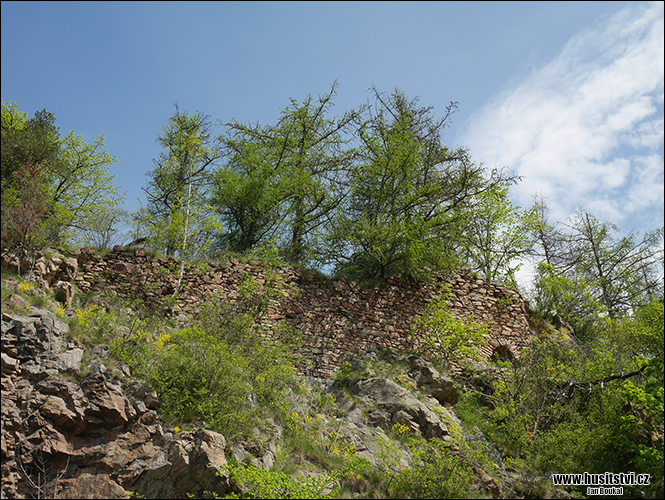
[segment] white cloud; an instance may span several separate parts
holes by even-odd
[[[625,8],[599,25],[573,37],[557,57],[543,68],[533,73],[519,85],[504,92],[472,119],[463,140],[477,159],[490,165],[507,166],[525,179],[512,194],[521,206],[529,205],[534,194],[541,193],[548,197],[553,220],[564,220],[581,205],[602,219],[619,223],[634,212],[648,210],[663,212],[663,70],[663,2],[654,2]]]
[[[665,185],[663,177],[663,157],[658,155],[651,155],[638,158],[635,161],[637,173],[635,182],[630,186],[627,197],[629,205],[628,210],[633,211],[640,210],[653,205],[663,204],[663,198],[665,189]]]

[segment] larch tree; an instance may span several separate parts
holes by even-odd
[[[170,117],[157,141],[163,149],[158,158],[153,160],[154,168],[148,175],[147,187],[143,188],[148,203],[133,215],[139,222],[139,231],[147,233],[138,235],[148,238],[148,246],[169,256],[174,256],[177,252],[181,259],[192,256],[192,252],[205,253],[211,246],[214,235],[219,229],[219,221],[207,201],[210,173],[215,163],[221,156],[218,141],[211,136],[212,126],[209,117],[199,112],[195,113],[181,112],[176,104],[176,112]]]
[[[454,262],[462,232],[481,194],[513,179],[496,170],[488,174],[483,166],[473,162],[466,148],[452,149],[443,145],[441,135],[456,107],[455,102],[449,105],[441,119],[435,119],[432,107],[419,107],[417,98],[410,101],[400,89],[386,95],[372,87],[375,104],[367,110],[358,126],[360,157],[348,175],[348,195],[326,227],[327,251],[340,274],[357,279],[381,280],[391,274],[400,273],[416,277],[422,276],[426,269],[446,267]]]
[[[277,124],[272,126],[245,124],[234,121],[226,124],[227,131],[223,140],[227,153],[228,162],[215,173],[214,203],[226,224],[227,230],[223,242],[233,249],[244,251],[270,239],[275,239],[284,259],[292,263],[303,263],[311,259],[319,247],[317,231],[329,214],[339,206],[345,194],[343,180],[356,156],[356,151],[348,146],[351,139],[351,126],[360,114],[353,109],[338,117],[328,117],[337,88],[336,81],[328,93],[315,99],[308,95],[300,104],[294,98],[282,112]]]

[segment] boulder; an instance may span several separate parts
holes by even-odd
[[[4,250],[0,255],[0,266],[10,272],[14,274],[21,274],[21,262],[19,258],[14,253]]]
[[[410,392],[391,380],[382,377],[358,381],[350,388],[350,392],[371,404],[375,404],[379,410],[383,411],[390,415],[391,424],[400,423],[429,438],[438,437],[443,439],[450,440],[450,434],[446,426],[433,411],[420,401]],[[441,410],[447,413],[443,407]]]
[[[10,356],[3,351],[1,354],[1,368],[3,374],[8,373],[13,373],[18,371],[19,367],[19,361],[16,359]]]
[[[88,406],[86,410],[86,419],[89,424],[114,427],[121,425],[125,425],[134,421],[137,415],[136,411],[129,400],[125,397],[120,388],[113,384],[108,382],[106,377],[103,373],[97,372],[89,376],[81,382],[81,388],[84,392],[88,401]]]
[[[186,498],[187,492],[196,495],[208,491],[214,491],[221,496],[229,490],[229,482],[218,476],[221,466],[227,463],[225,453],[226,441],[222,435],[205,429],[200,429],[196,431],[185,431],[178,433],[178,438],[171,441],[166,446],[167,454],[145,466],[134,482],[135,492],[148,498]]]
[[[15,294],[11,294],[8,300],[9,306],[16,309],[28,309],[29,304],[22,296]]]
[[[65,479],[58,488],[59,492],[57,498],[68,499],[89,498],[126,499],[128,496],[128,492],[106,474],[98,474],[84,473],[73,479]],[[56,498],[55,494],[52,498]]]
[[[70,303],[72,298],[74,294],[74,288],[71,282],[59,280],[52,286],[56,300],[61,303],[66,304]]]
[[[439,401],[442,405],[447,403],[453,405],[457,403],[459,399],[459,394],[451,379],[437,371],[432,364],[421,357],[414,355],[410,355],[407,359],[411,368],[409,375],[416,381],[417,386],[421,389],[428,395]]]

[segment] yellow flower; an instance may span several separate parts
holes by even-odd
[[[170,339],[171,338],[170,334],[166,333],[160,332],[158,336],[158,340],[154,342],[154,344],[157,349],[157,350],[161,350]]]

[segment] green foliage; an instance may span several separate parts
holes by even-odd
[[[465,395],[456,408],[458,415],[469,425],[478,425],[493,444],[516,460],[529,462],[538,474],[591,472],[595,473],[632,471],[651,474],[651,485],[643,491],[650,495],[662,496],[663,428],[663,301],[659,300],[640,308],[634,316],[615,320],[605,318],[596,324],[594,338],[580,343],[558,336],[556,331],[542,334],[522,354],[518,363],[498,369],[490,397],[491,409],[480,407],[480,395]],[[514,487],[534,495],[540,486],[525,483]]]
[[[453,423],[450,427],[452,438],[450,442],[437,438],[427,440],[421,436],[408,435],[409,429],[398,424],[391,429],[401,443],[379,437],[380,450],[377,455],[377,463],[375,467],[382,477],[381,492],[388,498],[467,498],[475,481],[475,473],[471,465],[472,461],[491,472],[495,468],[483,453],[484,447],[463,438],[461,430]],[[405,466],[401,463],[407,449],[411,457],[411,466]]]
[[[240,420],[246,394],[244,383],[247,377],[247,366],[242,358],[238,359],[235,354],[225,343],[214,341],[214,337],[196,328],[177,331],[169,340],[168,348],[157,354],[156,369],[149,372],[147,380],[160,396],[165,417],[170,420],[186,421],[203,420],[213,429],[226,428],[234,422]]]
[[[633,464],[636,470],[643,471],[651,474],[652,480],[649,490],[657,496],[662,496],[664,487],[662,468],[664,457],[663,431],[664,419],[664,373],[663,366],[664,306],[662,298],[651,303],[638,310],[630,329],[630,338],[633,351],[638,353],[637,362],[642,368],[643,379],[638,382],[627,380],[622,385],[622,396],[628,403],[629,413],[619,416],[620,429],[612,438],[618,448],[623,451],[623,459]]]
[[[557,229],[546,222],[547,208],[542,200],[533,208],[540,220],[533,233],[536,244],[545,260],[540,264],[536,281],[535,300],[539,310],[547,314],[558,314],[571,324],[581,338],[588,338],[603,327],[598,320],[605,316],[616,319],[629,315],[641,307],[661,297],[663,293],[662,268],[663,253],[662,244],[662,229],[620,237],[616,234],[620,230],[615,225],[603,222],[584,210],[578,210],[565,226],[566,231]]]
[[[489,426],[484,426],[489,420],[490,409],[482,403],[482,393],[475,390],[462,392],[459,400],[455,406],[455,414],[462,422],[466,428],[471,429],[476,427],[486,435],[489,430]]]
[[[469,358],[479,360],[480,356],[479,349],[486,344],[489,331],[486,326],[471,319],[457,319],[450,309],[450,299],[455,296],[448,291],[450,287],[446,286],[435,296],[422,314],[413,319],[412,337],[418,341],[421,351],[425,353],[431,358],[447,366],[451,360]]]
[[[616,391],[605,396],[598,390],[594,390],[588,401],[577,411],[572,413],[565,419],[540,436],[535,443],[540,467],[545,471],[563,473],[576,473],[583,471],[594,473],[603,473],[607,471],[619,472],[629,470],[611,439],[613,435],[618,429],[623,403]]]
[[[44,246],[48,240],[48,230],[42,219],[46,216],[49,206],[47,198],[47,180],[43,170],[44,163],[57,161],[57,129],[53,124],[54,118],[45,111],[36,114],[34,119],[28,121],[27,114],[20,112],[16,103],[6,103],[2,102],[2,246],[25,251]]]
[[[143,377],[159,393],[161,402],[160,410],[167,420],[179,422],[204,421],[207,427],[222,433],[228,437],[241,436],[260,424],[260,419],[269,415],[271,403],[281,398],[281,392],[294,383],[295,371],[288,362],[288,351],[272,345],[262,346],[255,343],[251,354],[236,344],[230,343],[221,335],[195,327],[168,333],[151,334],[144,330],[138,330],[123,345],[115,344],[113,351],[115,356],[131,365],[137,375]]]
[[[124,198],[113,185],[113,177],[108,171],[110,164],[117,160],[105,151],[103,137],[96,138],[90,145],[72,131],[61,139],[53,115],[45,111],[37,112],[33,119],[27,119],[27,114],[21,113],[15,103],[8,104],[2,101],[2,234],[3,246],[26,251],[49,245],[63,244],[86,240],[102,220],[109,223],[108,216]]]
[[[513,304],[514,300],[510,297],[498,297],[497,300],[497,304],[500,309],[504,310],[506,309]]]
[[[214,172],[212,180],[212,193],[211,202],[222,218],[225,232],[218,237],[217,246],[228,249],[233,252],[240,253],[250,250],[268,238],[274,236],[281,221],[281,203],[285,196],[285,190],[278,175],[274,170],[272,155],[274,150],[268,148],[262,149],[251,143],[252,137],[250,132],[243,133],[237,132],[235,138],[226,138],[225,145],[228,149],[228,163]]]
[[[100,223],[113,227],[118,205],[125,199],[113,185],[114,176],[109,173],[109,166],[118,160],[103,149],[104,137],[95,138],[92,143],[87,143],[72,131],[60,141],[60,160],[56,168],[49,169],[50,184],[49,195],[55,205],[51,217],[55,223],[63,228],[65,241],[78,240],[86,241],[86,235],[97,230]]]
[[[664,350],[664,327],[665,323],[664,300],[662,296],[659,300],[653,301],[638,310],[635,315],[635,322],[633,326],[630,330],[630,337],[634,344],[642,348],[637,353],[654,360],[661,358]]]
[[[349,188],[347,199],[327,226],[326,255],[335,262],[338,274],[357,280],[383,279],[392,274],[401,273],[422,278],[428,267],[440,268],[449,266],[455,261],[456,245],[474,206],[474,198],[491,187],[507,180],[500,172],[487,179],[482,167],[471,162],[468,151],[461,148],[452,150],[441,144],[441,133],[457,106],[451,102],[441,120],[435,120],[430,107],[418,107],[416,98],[410,102],[399,88],[387,96],[373,88],[376,105],[368,108],[368,115],[359,127],[360,159],[348,174]]]
[[[595,299],[592,285],[584,278],[577,280],[559,274],[552,265],[541,263],[537,266],[536,291],[536,306],[537,310],[544,313],[551,318],[557,314],[571,325],[579,339],[588,339],[597,333],[599,324],[607,313],[605,306]]]
[[[392,498],[423,498],[432,499],[455,498],[466,498],[476,475],[461,453],[453,453],[453,448],[446,442],[437,438],[428,441],[421,439],[411,439],[410,446],[413,457],[413,466],[403,469],[395,476]]]
[[[148,175],[148,186],[143,189],[147,197],[147,205],[134,214],[136,225],[134,237],[147,237],[147,247],[172,257],[177,251],[182,260],[207,254],[212,245],[213,235],[222,228],[214,210],[207,202],[209,187],[209,171],[222,154],[217,141],[211,137],[211,125],[209,117],[200,112],[194,113],[180,112],[176,103],[176,112],[170,116],[158,141],[164,150],[154,162],[155,167]]]
[[[329,117],[337,87],[336,81],[329,92],[315,100],[309,95],[300,103],[292,98],[275,125],[244,124],[234,120],[225,124],[226,132],[212,140],[207,116],[177,113],[171,118],[159,140],[167,151],[157,159],[146,189],[148,205],[135,214],[137,237],[146,231],[152,245],[172,256],[190,236],[190,246],[203,253],[248,252],[269,241],[274,241],[284,261],[333,268],[338,275],[359,281],[384,280],[389,275],[400,273],[419,278],[427,277],[430,268],[447,268],[455,265],[463,254],[488,276],[514,280],[515,266],[511,260],[527,251],[526,228],[533,222],[530,212],[520,212],[507,201],[507,185],[518,180],[499,171],[486,172],[484,167],[473,162],[464,148],[450,149],[442,144],[441,135],[457,105],[450,103],[442,119],[435,119],[431,107],[418,107],[416,98],[410,101],[399,89],[388,95],[371,88],[376,106],[365,105],[336,117]],[[224,157],[224,163],[208,173],[208,168]],[[488,231],[492,237],[488,240],[480,237]]]
[[[575,268],[577,275],[588,280],[594,286],[596,299],[605,306],[611,318],[618,318],[662,296],[663,292],[662,276],[659,272],[663,260],[662,229],[644,233],[640,239],[639,233],[617,238],[618,227],[602,222],[587,212],[580,210],[575,215],[570,226],[574,233],[574,239],[571,246],[574,253],[578,258]]]
[[[240,490],[240,493],[232,493],[224,497],[234,499],[259,499],[266,498],[285,499],[289,498],[296,499],[336,498],[337,474],[331,473],[316,475],[308,474],[304,477],[294,478],[280,471],[270,471],[252,464],[239,463],[231,457],[226,465],[222,465],[222,475],[228,476],[235,487]]]
[[[3,190],[12,186],[16,175],[24,166],[41,166],[58,163],[59,146],[58,142],[59,130],[54,124],[55,119],[53,115],[44,110],[35,113],[34,118],[28,120],[28,114],[20,112],[16,103],[2,101],[2,178]]]
[[[332,378],[336,387],[347,389],[354,385],[357,382],[367,377],[367,372],[366,367],[355,368],[354,369],[350,363],[345,361],[339,369],[333,373]]]
[[[345,148],[350,140],[346,135],[349,127],[358,115],[353,109],[337,119],[327,117],[338,87],[335,81],[330,91],[316,101],[309,95],[300,103],[291,98],[289,106],[282,111],[278,123],[273,126],[246,125],[235,121],[226,124],[227,131],[222,139],[228,159],[226,165],[215,173],[213,200],[228,229],[219,242],[236,251],[243,252],[269,239],[276,238],[283,257],[289,263],[304,263],[311,260],[320,245],[316,230],[340,203],[344,195],[342,182],[356,154],[353,148]]]
[[[87,227],[81,230],[81,234],[79,241],[87,245],[101,250],[110,249],[118,233],[118,227],[130,221],[129,212],[114,205],[111,207],[100,207],[100,211],[90,214],[88,221]]]
[[[636,470],[651,474],[652,479],[651,490],[662,496],[663,490],[663,474],[662,467],[664,459],[663,438],[662,434],[664,409],[663,400],[662,369],[662,363],[660,369],[661,384],[657,387],[643,387],[636,385],[629,380],[624,383],[624,396],[629,400],[630,413],[618,416],[619,430],[611,438],[621,452],[623,460],[631,464]]]
[[[488,280],[500,280],[516,287],[515,274],[522,266],[522,257],[531,251],[532,245],[530,234],[539,223],[534,208],[522,211],[511,203],[508,197],[508,182],[494,185],[493,187],[477,196],[477,205],[467,223],[461,245],[465,254],[465,260],[470,267],[478,271]]]

